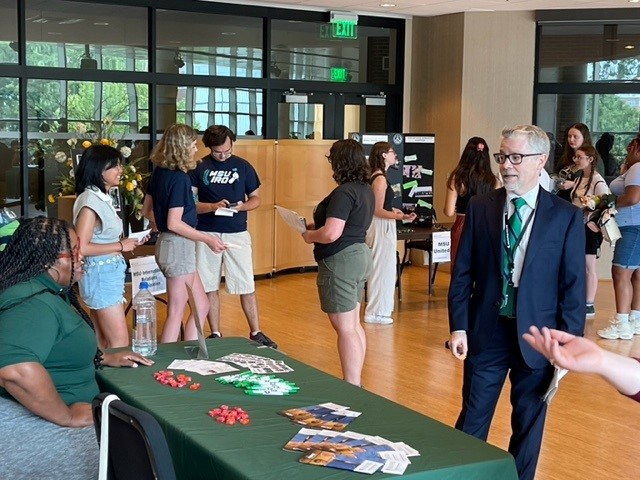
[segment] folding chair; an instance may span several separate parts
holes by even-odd
[[[176,476],[168,446],[163,431],[155,418],[147,412],[131,406],[120,400],[116,399],[108,402],[108,431],[106,459],[101,458],[101,469],[103,461],[107,461],[107,480],[175,480]],[[102,406],[109,393],[99,393],[92,402],[92,411],[98,442],[101,443],[102,423]]]

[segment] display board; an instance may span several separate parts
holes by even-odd
[[[391,144],[398,157],[397,169],[392,167],[386,172],[395,194],[392,206],[402,209],[405,213],[414,212],[418,215],[417,223],[431,225],[434,219],[433,198],[434,193],[433,188],[435,149],[435,135],[427,133],[423,134],[391,133],[374,134],[368,133],[355,132],[350,134],[351,138],[361,143],[365,149],[365,154],[369,154],[374,144],[378,142],[387,142]]]

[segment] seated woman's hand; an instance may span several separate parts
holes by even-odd
[[[102,364],[106,366],[117,367],[129,367],[136,368],[140,365],[150,366],[154,364],[153,361],[137,353],[130,351],[119,351],[117,352],[105,352],[103,355],[103,359]]]

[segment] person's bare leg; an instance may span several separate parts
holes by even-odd
[[[596,265],[596,255],[586,255],[586,304],[593,304],[594,302],[598,286],[598,281]]]
[[[258,309],[257,305],[257,301],[255,292],[248,294],[241,294],[240,297],[241,305],[246,318],[250,328],[251,333],[254,334],[260,331]]]
[[[612,275],[614,286],[614,291],[616,307],[616,312],[619,313],[628,314],[631,309],[633,295],[632,278],[634,271],[614,265],[612,267]]]
[[[192,294],[195,305],[190,304],[191,312],[196,311],[200,320],[200,328],[202,328],[206,316],[210,309],[210,305],[199,275],[194,273],[188,283],[191,286]],[[195,323],[194,316],[190,315],[185,328],[184,340],[193,340],[197,339],[197,329]]]
[[[366,351],[366,340],[364,343],[362,335],[364,332],[359,321],[359,308],[348,312],[327,314],[333,327],[337,333],[337,343],[343,374],[344,380],[357,386],[361,386],[361,377]],[[362,333],[358,332],[362,329]]]
[[[96,327],[96,333],[100,332],[104,348],[111,348],[124,347],[129,345],[129,334],[124,311],[123,304],[117,304],[110,307],[98,310],[92,311],[95,315],[93,320]]]
[[[182,323],[186,306],[188,301],[188,297],[185,284],[193,274],[171,277],[166,279],[167,283],[167,316],[160,340],[161,343],[169,343],[177,341],[180,333],[180,327]]]
[[[634,270],[631,278],[632,290],[632,295],[631,310],[640,310],[640,269]]]
[[[215,290],[207,293],[209,304],[209,309],[207,317],[211,332],[220,332],[220,308],[219,291]]]
[[[95,310],[89,309],[89,316],[94,326],[98,348],[102,350],[106,349],[106,343],[103,331],[102,330],[102,326],[99,324]]]

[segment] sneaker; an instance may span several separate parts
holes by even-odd
[[[365,323],[374,324],[392,324],[394,320],[390,317],[388,316],[376,315],[365,315],[364,321]]]
[[[640,319],[630,318],[629,323],[631,324],[631,328],[634,334],[636,335],[640,335]]]
[[[586,318],[593,318],[595,315],[595,310],[594,305],[587,305],[586,308]]]
[[[612,321],[610,326],[603,329],[597,331],[597,334],[601,337],[605,339],[609,339],[614,340],[619,339],[628,340],[632,339],[634,334],[634,330],[629,322]]]
[[[222,335],[218,333],[212,333],[212,334],[205,338],[209,339],[222,338]]]
[[[264,333],[260,331],[255,334],[256,335],[250,334],[250,339],[255,342],[268,347],[275,349],[277,349],[277,344],[264,334]]]

